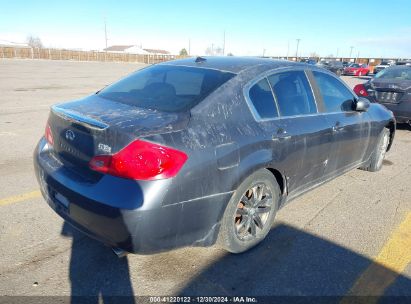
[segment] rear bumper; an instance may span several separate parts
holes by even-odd
[[[383,105],[388,109],[392,111],[396,119],[397,123],[408,123],[411,119],[411,100],[407,100],[409,101],[402,101],[402,102],[398,104],[384,103],[380,103]]]
[[[43,196],[52,209],[69,223],[82,232],[108,245],[120,248],[129,252],[147,254],[184,246],[208,246],[214,244],[217,236],[220,220],[231,193],[219,194],[207,197],[193,199],[189,201],[168,204],[164,202],[174,199],[165,197],[172,180],[163,180],[147,182],[134,181],[105,175],[95,183],[87,183],[56,160],[47,148],[46,142],[42,138],[34,153],[34,163],[35,171]]]

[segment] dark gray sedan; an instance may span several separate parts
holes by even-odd
[[[118,252],[152,253],[182,246],[208,246],[216,243],[233,253],[245,251],[263,240],[270,230],[277,210],[296,197],[352,169],[359,168],[378,172],[394,138],[395,122],[392,112],[380,105],[359,97],[337,77],[328,71],[311,65],[266,59],[226,57],[198,57],[157,64],[138,71],[86,98],[53,106],[46,126],[45,135],[40,141],[34,153],[35,172],[43,194],[48,203],[61,217],[86,234],[116,248]]]

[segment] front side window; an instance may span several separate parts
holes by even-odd
[[[353,111],[353,106],[354,96],[345,86],[341,81],[334,77],[327,74],[321,72],[313,71],[313,74],[321,94],[326,112],[330,112]]]
[[[281,116],[292,116],[316,113],[317,111],[315,102],[311,90],[310,86],[304,71],[291,71],[289,72],[285,72],[272,75],[268,78],[273,89]]]
[[[251,87],[249,91],[249,96],[252,103],[254,107],[260,118],[265,119],[273,118],[278,117],[278,114],[273,95],[269,84],[266,78],[264,78],[258,82]]]
[[[169,112],[180,112],[189,110],[200,102],[212,92],[234,76],[236,74],[217,70],[202,68],[177,66],[171,65],[155,65],[136,72],[117,82],[105,88],[98,93],[100,97],[138,107]]]

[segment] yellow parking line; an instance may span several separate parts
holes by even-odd
[[[37,191],[34,191],[17,195],[9,197],[2,199],[0,199],[0,206],[8,205],[11,204],[27,200],[31,199],[38,198],[41,196],[41,192],[39,190],[35,190]]]
[[[405,269],[410,262],[411,264],[411,213],[408,213],[406,217],[401,223],[393,232],[373,262],[360,276],[354,284],[347,296],[359,295],[370,296],[382,296],[386,290]],[[350,303],[350,298],[345,298],[340,302],[345,303]],[[376,303],[379,298],[374,298]]]

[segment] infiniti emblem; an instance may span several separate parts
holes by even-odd
[[[75,139],[75,133],[71,130],[70,129],[66,131],[65,134],[66,139],[72,141]]]

